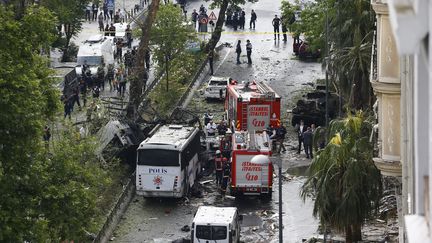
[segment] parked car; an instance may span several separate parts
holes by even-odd
[[[208,82],[204,92],[204,96],[207,100],[212,99],[218,99],[223,100],[225,97],[226,89],[228,85],[231,78],[227,77],[220,77],[212,76]]]

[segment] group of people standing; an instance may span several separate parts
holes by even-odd
[[[313,141],[314,133],[316,129],[315,124],[311,124],[311,126],[307,126],[305,125],[303,120],[300,120],[300,123],[295,126],[295,131],[297,132],[298,136],[298,149],[297,153],[300,154],[302,149],[302,145],[303,143],[305,153],[307,158],[313,158]]]

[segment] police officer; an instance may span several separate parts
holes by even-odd
[[[276,14],[275,17],[272,21],[272,24],[274,28],[274,40],[276,40],[276,32],[277,34],[277,38],[279,39],[280,37],[279,28],[281,20],[280,19]]]
[[[248,64],[252,64],[251,56],[252,50],[252,45],[250,41],[251,40],[247,40],[246,47],[247,56],[248,60]]]

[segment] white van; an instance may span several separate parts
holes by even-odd
[[[204,92],[204,97],[207,99],[224,99],[225,97],[226,89],[228,85],[230,78],[228,77],[220,77],[212,76],[208,82],[208,83]]]
[[[194,243],[210,242],[215,243],[238,243],[240,240],[240,218],[238,211],[236,207],[224,207],[204,206],[200,206],[197,211],[194,218],[192,225],[191,238],[191,242]]]
[[[82,44],[80,45],[77,56],[77,63],[76,72],[79,77],[82,73],[82,66],[85,62],[89,65],[92,76],[96,75],[98,66],[104,62],[105,68],[110,64],[115,64],[114,57],[114,53],[112,40],[106,37],[101,34],[91,36],[91,37]]]

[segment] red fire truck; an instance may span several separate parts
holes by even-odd
[[[259,132],[253,131],[249,132],[245,131],[236,131],[232,136],[232,145],[231,170],[230,191],[232,196],[245,195],[260,195],[270,199],[272,195],[273,173],[273,168],[271,162],[267,164],[258,164],[251,162],[253,157],[261,154],[271,156],[272,146],[268,135],[265,131]]]
[[[228,85],[225,98],[225,108],[227,115],[227,119],[232,129],[239,131],[263,131],[271,125],[276,127],[279,126],[280,119],[281,99],[279,95],[265,83],[256,81],[252,82],[237,83],[236,81],[232,81],[232,83]]]

